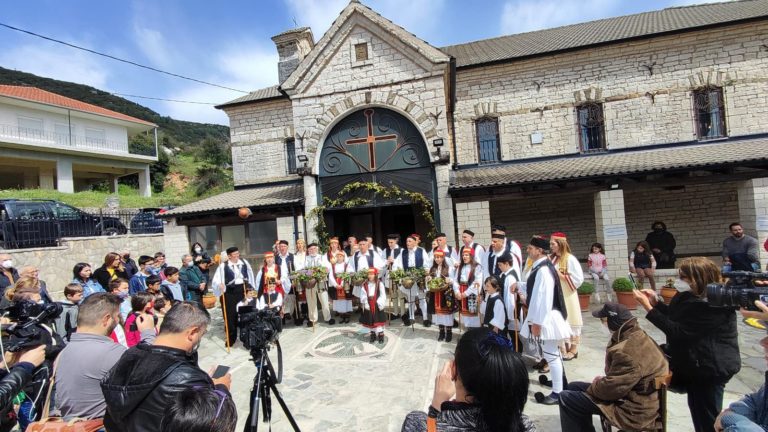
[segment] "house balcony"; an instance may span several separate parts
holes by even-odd
[[[153,162],[157,160],[157,141],[155,135],[152,145],[131,144],[127,141],[115,141],[73,134],[61,133],[21,127],[14,125],[0,124],[0,145],[33,150],[29,147],[34,147],[41,151],[57,153],[80,154],[88,154],[100,157],[148,162]]]

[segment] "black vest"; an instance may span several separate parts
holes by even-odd
[[[286,260],[288,272],[291,273],[295,271],[294,256],[292,253],[288,253]],[[282,266],[282,257],[278,253],[275,257],[275,262],[278,266]]]
[[[526,287],[526,291],[528,302],[530,305],[535,278],[538,272],[542,267],[546,266],[552,274],[555,284],[554,289],[555,289],[552,308],[561,312],[564,319],[567,319],[567,312],[559,276],[557,271],[552,263],[548,258],[542,263],[533,268],[527,280]]]
[[[372,268],[375,266],[373,265],[374,259],[374,253],[372,249],[369,249],[368,253],[366,255],[367,262],[368,264],[368,268]],[[356,252],[353,259],[354,269],[356,273],[358,270],[358,259],[360,256],[360,251]]]
[[[394,250],[387,247],[385,250],[385,258],[389,258],[391,256],[395,259],[397,259],[400,254],[402,250],[399,246]]]
[[[415,267],[419,268],[423,266],[423,252],[424,252],[422,248],[417,247],[415,251]],[[409,250],[405,249],[400,255],[402,264],[404,270],[408,270],[410,268],[409,263]]]
[[[495,303],[499,301],[504,301],[500,295],[498,296],[491,297],[487,300],[484,319],[483,324],[484,327],[490,327],[490,324],[494,317],[494,309]],[[508,321],[506,307],[504,307],[504,327],[506,328]],[[504,330],[503,328],[499,330]]]
[[[507,290],[505,286],[505,280],[508,274],[510,274],[514,275],[515,279],[519,281],[519,277],[514,269],[511,269],[509,273],[502,273],[497,277],[499,281],[501,288],[500,296],[501,296],[503,300],[508,294]]]
[[[497,258],[498,258],[492,250],[493,249],[489,249],[489,253],[488,258],[487,267],[489,270],[492,269],[492,275],[500,278],[501,272],[497,264]]]
[[[235,274],[228,262],[225,266],[225,285],[229,286],[235,278]],[[240,262],[242,267],[240,267],[242,275],[244,281],[248,281],[248,276],[247,267],[244,262]]]

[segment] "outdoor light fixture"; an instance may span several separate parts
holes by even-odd
[[[302,163],[306,163],[305,164],[308,162],[308,158],[307,156],[302,154],[297,156],[297,160]]]
[[[442,147],[444,144],[444,139],[442,138],[438,138],[433,140],[433,145],[436,147]]]

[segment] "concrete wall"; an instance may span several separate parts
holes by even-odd
[[[761,46],[768,32],[768,23],[751,23],[742,25],[618,44],[587,50],[582,50],[499,65],[458,71],[456,123],[459,163],[475,163],[477,159],[475,120],[483,115],[498,116],[502,156],[504,160],[575,153],[579,151],[575,106],[589,98],[603,103],[607,145],[610,149],[695,140],[691,89],[709,83],[723,87],[726,106],[726,120],[729,136],[765,132],[764,122],[757,121],[768,113],[768,95],[764,90],[768,57],[761,54]],[[530,136],[535,131],[543,133],[543,144],[531,145]],[[651,76],[644,65],[656,63]],[[539,90],[534,82],[543,82]]]
[[[55,300],[63,299],[63,289],[72,279],[72,270],[75,264],[82,262],[90,263],[94,270],[102,265],[106,254],[115,251],[125,248],[131,250],[132,258],[137,259],[140,255],[153,254],[162,248],[163,234],[149,234],[145,235],[130,235],[110,237],[78,238],[72,238],[64,239],[62,246],[51,248],[40,248],[13,250],[4,250],[3,253],[7,253],[12,256],[17,269],[30,264],[40,269],[40,278],[46,282],[48,288]],[[166,251],[169,265],[180,266],[180,255],[171,255]]]

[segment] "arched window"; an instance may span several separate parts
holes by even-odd
[[[485,164],[500,162],[501,158],[500,151],[500,145],[498,119],[486,117],[476,120],[476,132],[478,151],[478,164]]]
[[[579,130],[580,147],[582,152],[589,152],[602,151],[606,149],[605,131],[604,122],[603,108],[602,104],[596,103],[587,103],[577,107],[577,114]]]
[[[726,137],[727,135],[725,124],[725,108],[722,87],[717,87],[710,86],[697,89],[693,93],[694,112],[697,136],[699,140],[706,140]]]

